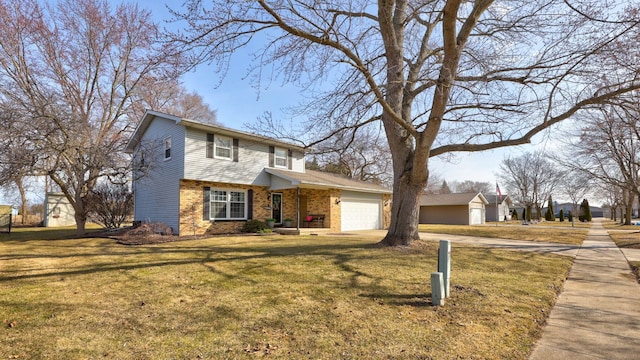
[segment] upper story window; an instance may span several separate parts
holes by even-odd
[[[211,158],[231,160],[238,163],[239,145],[239,139],[220,135],[217,134],[207,133],[206,156],[207,158]]]
[[[216,158],[228,159],[231,160],[232,158],[232,138],[216,135],[214,143],[214,153]]]
[[[287,150],[280,148],[275,148],[274,151],[274,166],[276,167],[287,168]]]
[[[283,148],[273,147],[275,146],[269,146],[269,167],[274,167],[278,168],[291,169],[292,163],[291,165],[292,154],[291,150]]]
[[[164,139],[164,159],[167,160],[171,159],[171,152],[172,144],[171,137],[168,137]]]

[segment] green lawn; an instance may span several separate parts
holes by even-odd
[[[2,322],[0,350],[1,359],[96,359],[235,359],[263,357],[290,359],[349,359],[353,358],[434,359],[470,358],[485,359],[526,359],[573,261],[567,257],[452,245],[452,295],[443,307],[431,307],[429,274],[437,268],[437,242],[416,242],[410,247],[389,249],[374,246],[381,239],[352,236],[317,237],[272,236],[223,237],[141,246],[124,246],[103,238],[65,239],[62,231],[33,232],[22,229],[12,235],[0,234],[0,318]]]

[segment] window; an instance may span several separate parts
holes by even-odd
[[[171,137],[168,137],[164,139],[164,159],[166,160],[171,159],[171,145],[172,147],[171,141]]]
[[[211,189],[210,197],[211,209],[211,218],[217,220],[242,220],[246,219],[247,198],[246,191],[238,191],[219,189]]]
[[[232,138],[226,137],[216,135],[214,141],[214,153],[216,158],[220,158],[232,160]]]
[[[274,166],[277,167],[287,168],[287,151],[284,149],[279,148],[275,148],[274,153]]]

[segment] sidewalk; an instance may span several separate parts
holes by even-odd
[[[595,221],[577,256],[563,289],[543,331],[542,337],[536,345],[530,359],[535,360],[574,359],[640,359],[640,286],[636,281],[622,252],[613,242],[599,221]]]

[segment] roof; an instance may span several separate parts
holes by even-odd
[[[265,172],[290,182],[292,186],[316,188],[337,188],[337,189],[386,194],[391,194],[392,191],[380,185],[368,182],[356,180],[340,175],[324,172],[311,170],[307,170],[304,173],[270,168],[265,168]]]
[[[305,148],[295,144],[278,140],[260,135],[242,131],[218,125],[206,123],[200,121],[182,118],[177,116],[151,110],[147,110],[142,119],[129,140],[125,148],[125,152],[132,153],[142,138],[148,127],[155,117],[160,117],[166,119],[175,121],[176,125],[181,125],[187,127],[215,133],[232,137],[252,140],[272,145],[284,147],[291,149],[295,149],[304,152]]]
[[[501,200],[498,195],[484,195],[489,205],[499,203],[497,204],[502,204],[503,202],[507,202],[507,204],[513,203],[508,195],[502,195],[502,196]]]
[[[485,205],[489,204],[486,198],[480,193],[452,193],[448,194],[426,194],[422,195],[420,202],[420,206],[433,206],[456,205],[467,205],[471,202],[478,197]]]

